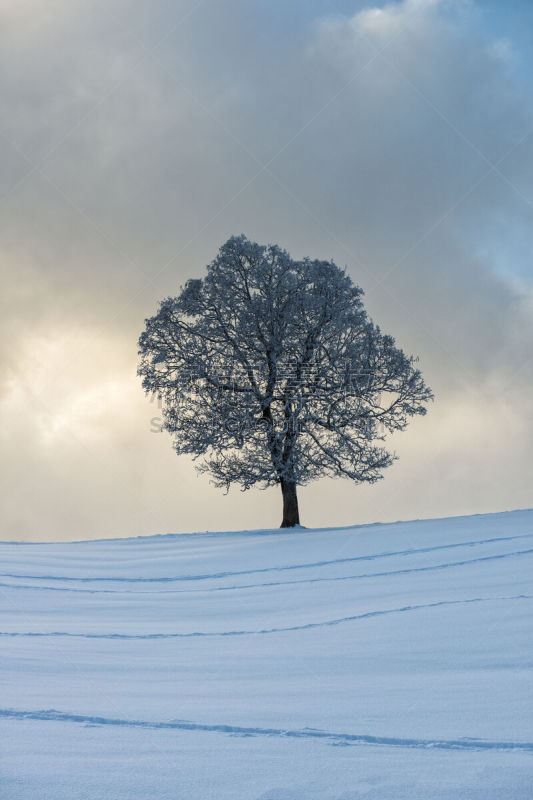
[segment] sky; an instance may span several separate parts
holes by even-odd
[[[221,492],[196,473],[189,458],[175,456],[169,435],[157,431],[158,404],[145,397],[136,373],[138,335],[162,298],[177,294],[186,279],[200,276],[228,236],[242,233],[261,243],[277,243],[296,257],[334,259],[363,289],[369,314],[406,352],[414,354],[435,398],[427,413],[388,443],[400,458],[373,487],[323,479],[299,491],[302,524],[317,527],[490,512],[532,506],[533,386],[533,4],[525,0],[402,0],[390,4],[360,0],[151,0],[4,0],[0,7],[0,173],[1,235],[0,396],[2,463],[2,539],[26,541],[67,540],[199,531],[277,527],[282,515],[277,489]]]

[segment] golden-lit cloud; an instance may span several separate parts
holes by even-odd
[[[136,374],[136,339],[159,298],[175,293],[188,277],[199,276],[227,236],[241,232],[261,242],[276,241],[298,256],[333,258],[364,288],[370,315],[407,350],[420,355],[421,367],[437,398],[428,415],[392,442],[401,458],[377,486],[355,488],[344,482],[322,482],[302,492],[303,523],[324,525],[494,510],[530,505],[530,455],[533,427],[527,404],[533,387],[531,233],[533,103],[515,68],[520,56],[513,40],[484,30],[481,4],[424,0],[340,3],[295,3],[291,11],[235,0],[197,4],[114,0],[108,4],[23,1],[3,4],[0,65],[4,144],[0,180],[3,225],[0,336],[0,407],[5,424],[0,431],[7,466],[3,480],[5,539],[64,539],[186,530],[276,526],[279,512],[276,492],[221,495],[172,452],[169,437],[153,432],[158,407],[143,396]]]

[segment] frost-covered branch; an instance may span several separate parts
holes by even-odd
[[[155,392],[163,401],[164,425],[172,435],[176,451],[200,458],[198,469],[210,472],[216,484],[228,488],[234,482],[245,488],[281,483],[283,490],[325,475],[347,477],[358,483],[375,481],[395,458],[375,442],[384,440],[385,433],[405,429],[411,416],[424,414],[432,395],[412,357],[408,357],[368,317],[362,305],[362,290],[333,262],[305,259],[297,262],[277,246],[260,246],[241,236],[229,239],[209,266],[205,278],[188,281],[178,297],[164,299],[157,314],[148,320],[139,341],[140,372],[146,392]]]

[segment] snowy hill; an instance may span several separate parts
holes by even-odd
[[[0,544],[1,741],[0,796],[15,800],[136,800],[417,800],[526,800],[533,797],[533,627],[532,622],[533,510],[489,515],[325,530],[269,531],[167,536],[62,544]]]

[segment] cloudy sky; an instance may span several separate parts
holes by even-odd
[[[242,232],[261,243],[276,242],[298,257],[334,258],[363,287],[371,316],[408,352],[420,355],[420,367],[437,398],[428,413],[390,443],[400,457],[378,485],[358,488],[345,481],[321,481],[301,491],[302,523],[319,526],[484,512],[532,506],[533,386],[533,4],[528,0],[404,0],[392,3],[350,0],[5,0],[0,4],[1,200],[0,393],[2,458],[2,538],[22,540],[79,539],[184,531],[274,527],[280,523],[280,499],[276,490],[224,494],[196,474],[189,460],[175,456],[168,435],[152,432],[157,406],[144,397],[136,372],[138,335],[161,298],[176,293],[188,277],[199,277],[228,236]]]

